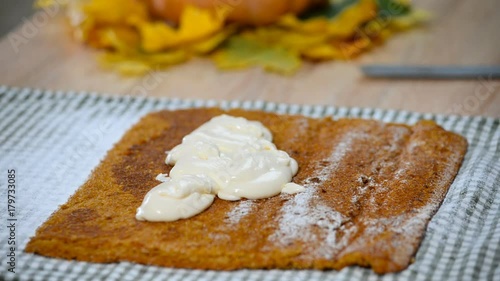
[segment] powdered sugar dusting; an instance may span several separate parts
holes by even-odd
[[[253,205],[253,201],[251,200],[243,200],[245,201],[241,201],[235,206],[233,208],[227,215],[228,216],[225,221],[226,223],[233,224],[237,224],[242,218],[246,216],[251,212]]]
[[[419,148],[426,145],[427,144],[425,140],[414,140],[408,144],[408,149],[410,153],[415,153],[417,148]]]
[[[444,166],[444,170],[440,173],[441,177],[438,180],[437,185],[441,186],[445,185],[451,182],[455,176],[456,172],[456,165],[460,160],[462,156],[457,148],[452,151],[454,151],[449,157],[446,162]]]
[[[413,242],[403,243],[404,239],[418,239],[417,233],[422,233],[433,213],[438,207],[438,203],[432,200],[432,202],[410,213],[405,213],[395,216],[385,218],[369,219],[364,219],[362,222],[365,226],[364,230],[365,234],[359,237],[352,246],[352,250],[364,246],[366,241],[364,237],[376,237],[386,232],[398,233],[403,238],[392,241],[387,241],[388,243],[379,245],[382,247],[394,247],[398,250],[393,252],[394,256],[392,260],[396,261],[400,260],[406,263],[406,258],[414,252]]]
[[[431,216],[434,210],[436,210],[438,206],[433,200],[431,203],[425,205],[419,209],[415,210],[410,213],[404,213],[386,218],[366,219],[363,220],[364,224],[366,225],[365,232],[372,236],[383,232],[389,230],[395,233],[403,234],[409,236],[411,236],[419,232],[424,228],[426,223]]]
[[[270,242],[282,245],[287,246],[297,241],[314,244],[319,244],[312,254],[322,258],[330,259],[342,248],[344,243],[338,243],[336,235],[338,230],[346,219],[339,213],[334,210],[330,207],[323,204],[312,205],[312,200],[318,196],[316,187],[320,186],[327,179],[337,170],[339,164],[352,147],[353,140],[364,136],[358,132],[351,131],[346,133],[335,147],[330,155],[320,162],[326,162],[329,164],[318,169],[310,178],[317,178],[317,181],[306,180],[305,185],[306,189],[285,203],[281,210],[281,215],[279,219],[279,227],[275,233],[269,237]]]
[[[376,237],[382,241],[376,246],[379,251],[390,252],[392,248],[401,248],[392,262],[407,261],[415,249],[415,241],[425,229],[427,223],[439,206],[443,196],[443,192],[433,192],[422,207],[413,207],[396,214],[387,211],[384,199],[386,195],[393,191],[392,187],[398,187],[402,184],[411,189],[412,176],[408,177],[409,173],[421,171],[412,166],[412,155],[419,153],[422,147],[427,148],[430,144],[426,139],[412,138],[410,129],[405,128],[391,128],[389,132],[390,136],[382,154],[385,158],[377,158],[369,163],[364,174],[359,174],[354,177],[357,184],[350,199],[354,212],[339,213],[335,206],[325,204],[320,193],[327,182],[340,176],[341,166],[354,153],[353,149],[359,140],[366,144],[375,137],[361,129],[339,132],[330,153],[311,168],[315,171],[302,184],[307,188],[303,192],[295,195],[285,202],[278,215],[278,229],[268,238],[269,242],[282,247],[292,247],[304,245],[300,258],[309,259],[331,259],[350,252],[357,251],[364,252],[369,242]],[[431,179],[439,186],[447,185],[453,178],[456,166],[461,154],[458,152],[450,154],[446,160],[435,159],[441,163],[439,174]],[[400,234],[396,240],[387,239],[386,233]],[[380,168],[384,174],[380,175]],[[393,173],[392,177],[387,173]],[[406,159],[409,154],[410,160]]]
[[[319,162],[324,162],[329,163],[317,171],[310,179],[315,178],[320,178],[320,183],[314,183],[306,180],[307,186],[314,187],[318,186],[321,182],[325,181],[329,177],[337,170],[339,165],[342,161],[346,154],[351,150],[353,141],[354,139],[358,139],[368,137],[365,133],[361,133],[353,131],[350,131],[345,134],[328,157]]]
[[[444,195],[440,192],[433,192],[431,197],[428,200],[425,205],[418,209],[403,213],[399,215],[385,218],[369,219],[362,220],[366,226],[365,231],[370,237],[381,233],[385,231],[389,231],[403,235],[405,237],[415,237],[415,234],[420,233],[425,229],[426,225],[436,210],[438,210]],[[443,190],[442,186],[448,186],[455,176],[456,170],[456,165],[460,160],[461,155],[458,149],[451,149],[452,153],[443,161],[443,167],[437,175],[435,184],[439,187],[435,190]],[[412,168],[412,162],[405,161],[399,169],[395,173],[395,179],[405,183],[407,180],[402,180]],[[417,141],[410,143],[409,150],[412,153],[417,146],[425,145],[425,141]],[[407,251],[412,251],[411,247]]]
[[[291,244],[298,240],[307,243],[307,242],[322,243],[315,252],[318,256],[326,258],[332,258],[335,252],[336,230],[341,226],[342,220],[342,215],[329,207],[322,204],[321,205],[311,206],[311,200],[316,196],[314,188],[309,187],[303,192],[298,194],[291,200],[284,205],[279,223],[279,229],[270,238],[271,242],[286,246]],[[313,231],[312,227],[316,227],[317,231]]]
[[[400,149],[400,145],[404,142],[406,136],[408,136],[411,132],[409,128],[397,126],[398,127],[395,126],[391,127],[392,139],[389,145],[388,152],[392,152],[396,151]]]
[[[350,131],[346,133],[334,148],[331,154],[325,159],[319,162],[325,162],[330,163],[318,170],[311,178],[318,177],[322,181],[318,183],[310,182],[306,182],[308,187],[317,187],[321,182],[325,180],[333,174],[338,167],[347,153],[351,150],[354,139],[358,139],[368,137],[365,133],[361,133],[353,131]]]

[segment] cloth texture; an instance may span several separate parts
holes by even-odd
[[[0,280],[222,280],[423,280],[500,280],[500,119],[475,116],[457,116],[415,113],[406,111],[309,105],[284,104],[261,101],[236,101],[186,100],[171,98],[153,98],[122,96],[111,96],[82,92],[64,92],[0,86],[0,197],[2,201],[0,216],[3,227],[0,235]],[[461,168],[440,208],[430,222],[413,264],[401,273],[378,275],[366,268],[350,267],[338,271],[296,270],[259,270],[211,271],[165,268],[128,263],[100,264],[55,259],[24,253],[23,249],[38,227],[83,183],[107,152],[136,121],[149,112],[164,109],[175,109],[214,106],[225,108],[238,108],[317,117],[330,116],[334,118],[348,117],[373,119],[410,125],[421,119],[431,119],[446,129],[464,136],[470,144]],[[13,233],[6,228],[9,222],[15,222],[15,273],[9,272],[10,248],[8,237]],[[15,170],[15,202],[8,207],[8,170]],[[13,207],[15,211],[13,217],[7,209]]]

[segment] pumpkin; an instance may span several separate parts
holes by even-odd
[[[217,15],[224,15],[228,21],[236,22],[251,25],[263,25],[272,23],[276,21],[283,15],[288,13],[297,14],[302,12],[313,4],[318,2],[318,0],[149,0],[151,9],[154,14],[167,20],[177,23],[183,10],[186,5],[193,5],[202,8],[209,9],[213,9]]]

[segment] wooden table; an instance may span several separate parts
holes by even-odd
[[[100,69],[95,60],[96,52],[73,41],[70,37],[62,15],[37,14],[0,41],[0,84],[23,87],[33,87],[62,90],[81,90],[120,95],[127,94],[143,94],[155,96],[225,100],[264,100],[289,103],[388,108],[427,112],[500,117],[500,80],[480,79],[447,81],[370,79],[363,76],[358,66],[367,64],[471,65],[475,64],[500,65],[500,0],[471,1],[467,0],[415,0],[414,5],[434,13],[434,18],[428,26],[395,36],[384,45],[353,61],[306,64],[294,77],[284,77],[257,69],[229,72],[220,72],[207,59],[194,59],[187,63],[159,72],[136,78],[123,78],[116,74]]]

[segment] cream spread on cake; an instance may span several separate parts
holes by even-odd
[[[293,176],[297,173],[298,163],[285,152],[277,149],[273,143],[270,131],[259,122],[226,115],[220,115],[212,119],[184,137],[182,143],[172,149],[167,155],[166,164],[174,165],[169,175],[161,174],[157,177],[162,183],[150,190],[145,197],[142,204],[137,210],[136,219],[151,221],[172,221],[191,217],[202,212],[211,205],[216,195],[221,199],[233,201],[243,198],[252,199],[259,199],[273,197],[281,192],[291,194],[305,190],[302,186],[290,182]]]

